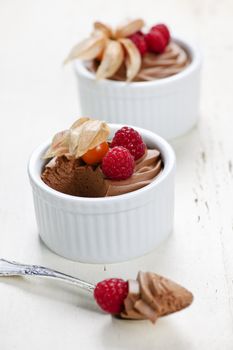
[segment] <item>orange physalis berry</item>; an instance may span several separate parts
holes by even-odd
[[[102,159],[108,151],[109,150],[109,146],[107,142],[104,142],[94,148],[87,151],[82,157],[82,158],[84,161],[86,163],[90,165],[95,164],[101,162]]]

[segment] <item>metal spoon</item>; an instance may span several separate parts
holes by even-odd
[[[65,282],[71,283],[82,289],[86,290],[92,293],[95,289],[95,285],[77,278],[57,271],[52,269],[41,266],[35,265],[28,265],[6,260],[4,259],[0,259],[0,277],[3,276],[5,277],[10,276],[35,276],[51,278],[64,281]]]

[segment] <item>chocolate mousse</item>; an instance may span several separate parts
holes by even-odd
[[[112,142],[108,141],[110,130],[106,123],[88,118],[81,118],[72,125],[70,129],[57,133],[54,137],[51,145],[44,156],[44,158],[49,160],[45,165],[41,175],[43,182],[53,189],[68,195],[83,197],[104,197],[120,195],[137,190],[151,183],[159,175],[163,168],[163,164],[160,151],[156,149],[148,149],[142,139],[140,134],[132,128],[124,127],[118,130],[113,138]]]
[[[112,278],[101,281],[97,284],[94,290],[94,297],[99,306],[106,312],[110,313],[122,319],[137,320],[149,320],[154,324],[158,318],[182,310],[191,304],[193,300],[193,296],[191,292],[182,286],[163,276],[150,272],[141,272],[140,270],[136,280],[132,279],[126,281],[120,278]]]
[[[113,196],[131,192],[141,188],[151,183],[155,178],[161,171],[163,166],[161,156],[159,151],[155,149],[151,150],[147,150],[146,154],[140,159],[136,163],[135,170],[133,174],[129,179],[118,181],[110,180],[106,180],[107,188],[106,196]]]
[[[155,323],[158,317],[164,316],[181,310],[185,308],[191,304],[193,300],[193,295],[188,290],[176,283],[162,276],[149,272],[139,272],[136,280],[128,280],[128,294],[124,301],[124,309],[120,315],[122,318],[139,320],[148,319],[153,323]]]
[[[124,23],[115,29],[101,22],[95,22],[93,26],[93,31],[89,37],[73,47],[65,62],[66,63],[72,60],[79,59],[83,60],[87,69],[94,73],[97,79],[108,79],[122,81],[149,81],[168,77],[180,72],[188,66],[190,62],[190,57],[184,48],[171,37],[168,27],[164,24],[157,24],[151,27],[149,31],[143,32],[143,28],[146,22],[139,18]]]
[[[104,176],[100,166],[95,167],[95,166],[86,165],[81,159],[69,159],[65,156],[57,157],[53,158],[49,163],[47,163],[41,176],[42,180],[50,187],[60,192],[74,196],[87,197],[96,197],[115,196],[131,192],[150,184],[162,169],[162,162],[160,152],[155,149],[151,150],[148,150],[144,156],[136,162],[134,173],[129,179],[123,180],[114,180],[106,179]]]
[[[100,167],[94,167],[86,164],[80,159],[74,159],[76,158],[69,159],[65,156],[53,158],[46,166],[41,176],[42,180],[50,187],[56,190],[65,194],[76,196],[85,197],[102,197],[106,196],[107,190],[107,185],[102,173]]]
[[[133,80],[134,82],[141,81],[150,81],[158,79],[166,78],[181,72],[189,65],[190,59],[188,53],[179,45],[173,41],[168,45],[163,53],[158,53],[158,54],[150,52],[145,54],[142,58],[142,62],[140,70]],[[118,72],[114,75],[112,79],[120,81],[126,81],[126,69],[125,65],[122,65]],[[90,70],[96,70],[96,63],[92,62],[92,64],[89,63]]]

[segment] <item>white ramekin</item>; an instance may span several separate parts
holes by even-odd
[[[112,263],[127,260],[144,254],[152,250],[163,240],[167,237],[172,230],[173,223],[175,156],[173,150],[165,140],[151,132],[143,129],[135,128],[140,132],[149,147],[157,147],[161,152],[164,163],[164,168],[160,174],[152,183],[137,191],[113,197],[101,198],[86,198],[67,195],[54,190],[47,186],[40,177],[44,162],[41,157],[49,146],[49,142],[44,143],[33,152],[29,161],[28,170],[33,192],[35,211],[40,236],[46,245],[54,252],[69,259],[89,263]],[[112,133],[119,129],[122,125],[110,124]]]
[[[97,81],[94,74],[87,70],[83,63],[78,60],[74,62],[74,69],[76,73],[78,84],[82,114],[97,119],[103,119],[109,122],[133,125],[145,128],[154,132],[167,139],[173,139],[185,133],[195,125],[198,119],[199,113],[200,73],[201,61],[200,51],[192,44],[186,41],[176,38],[175,41],[187,50],[191,59],[190,65],[181,72],[173,76],[149,82],[136,82],[130,83],[107,80],[103,80]]]

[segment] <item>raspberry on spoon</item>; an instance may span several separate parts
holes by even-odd
[[[112,278],[112,279],[103,280],[97,284],[94,290],[94,297],[98,305],[105,311],[112,314],[119,314],[123,309],[124,301],[127,296],[128,292],[128,282],[125,281],[121,279],[116,278]]]
[[[139,272],[136,280],[132,279],[126,281],[117,278],[113,278],[101,281],[96,286],[94,290],[94,297],[97,303],[104,311],[121,317],[127,319],[149,319],[153,324],[160,317],[182,310],[191,304],[193,300],[193,294],[180,285],[160,275],[150,272]]]

